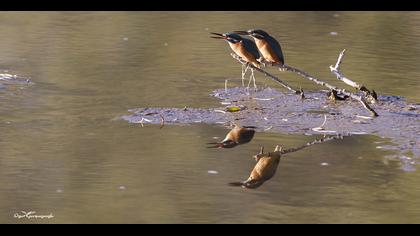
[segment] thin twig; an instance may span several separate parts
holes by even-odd
[[[328,116],[324,115],[324,120],[323,122],[320,126],[313,128],[312,127],[312,131],[323,133],[336,133],[336,131],[332,130],[326,130],[323,128],[326,123],[327,119],[327,117]]]
[[[165,124],[165,120],[162,114],[159,114],[159,115],[161,118],[161,124],[160,129],[162,129],[163,128]]]
[[[346,50],[345,48],[339,55],[338,59],[335,65],[335,66],[330,65],[330,69],[332,73],[336,75],[337,79],[338,79],[343,82],[352,87],[359,89],[361,88],[361,85],[347,78],[343,75],[340,73],[339,68],[340,66]]]
[[[228,112],[221,110],[214,110],[214,112],[216,112],[223,113],[224,114]]]

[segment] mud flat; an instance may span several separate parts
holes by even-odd
[[[391,140],[396,145],[377,146],[381,148],[399,151],[398,157],[411,160],[420,158],[420,104],[408,104],[403,97],[393,96],[379,96],[377,104],[372,105],[380,116],[374,118],[368,117],[371,115],[356,101],[327,101],[325,92],[305,92],[306,97],[304,100],[292,93],[284,93],[268,87],[257,91],[250,90],[249,93],[245,88],[237,87],[236,88],[215,90],[209,95],[220,99],[221,106],[212,108],[145,108],[129,109],[130,115],[125,115],[121,118],[131,123],[141,123],[141,125],[154,124],[166,125],[204,123],[211,124],[225,124],[233,122],[243,125],[258,127],[257,132],[274,132],[286,134],[297,134],[312,135],[327,134],[332,135],[336,134],[351,135],[374,135]],[[411,164],[417,164],[413,160]]]

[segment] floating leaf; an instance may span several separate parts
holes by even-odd
[[[229,112],[237,112],[241,110],[241,108],[239,107],[233,106],[235,107],[228,107],[225,109]]]

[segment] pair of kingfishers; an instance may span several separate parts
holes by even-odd
[[[222,34],[218,33],[210,33],[217,36],[212,36],[212,38],[223,39],[228,42],[231,48],[241,59],[250,64],[260,69],[260,65],[263,61],[278,65],[284,65],[284,57],[279,42],[274,38],[264,31],[259,29],[252,29],[247,31],[235,31],[232,33],[226,33]],[[247,35],[252,37],[255,40],[253,41],[240,35]],[[244,68],[242,71],[242,82],[243,84],[243,79],[245,73],[249,66],[247,66],[244,73]],[[253,69],[251,68],[252,75],[251,76],[254,80],[254,87],[256,87],[255,80],[253,73]],[[248,87],[251,81],[251,79],[249,80]]]

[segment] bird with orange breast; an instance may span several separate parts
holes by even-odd
[[[210,36],[216,39],[223,39],[230,44],[229,45],[236,55],[238,55],[242,59],[248,63],[260,69],[260,63],[259,61],[261,56],[255,43],[250,39],[243,37],[238,34],[232,33],[225,33],[223,34],[210,32],[212,34],[217,36]],[[254,88],[257,88],[254,73],[251,67],[251,76],[248,85],[248,89],[252,78],[254,83]],[[242,65],[242,84],[244,87],[244,76],[249,67],[249,65],[244,69],[244,65]]]
[[[213,145],[207,148],[232,148],[238,145],[244,144],[250,142],[254,136],[256,127],[252,126],[241,126],[235,125],[233,129],[226,135],[225,139],[220,142],[212,143],[207,143]]]
[[[264,31],[259,29],[251,29],[247,31],[235,31],[233,32],[242,35],[248,35],[252,37],[255,41],[255,43],[264,60],[270,63],[277,65],[283,65],[284,63],[284,58],[280,44],[277,40]]]
[[[259,187],[266,181],[272,178],[276,172],[282,153],[282,149],[278,144],[275,148],[274,152],[270,152],[266,154],[263,153],[263,148],[261,148],[260,153],[254,156],[254,157],[257,162],[251,173],[249,177],[246,181],[229,183],[229,185],[234,186],[240,186],[244,188],[248,188],[253,189]]]

